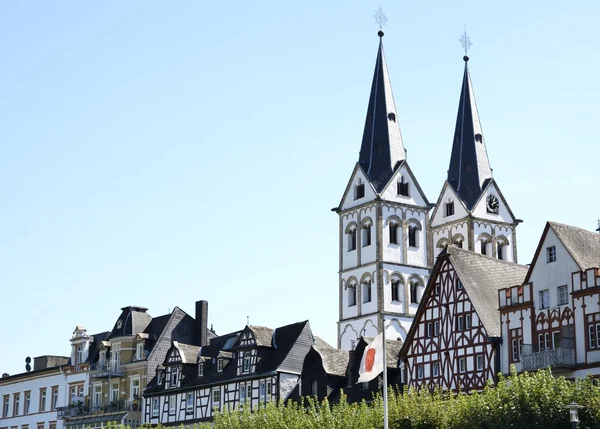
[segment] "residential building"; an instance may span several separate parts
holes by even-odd
[[[209,339],[200,346],[174,341],[166,355],[165,360],[144,392],[144,422],[148,424],[185,425],[212,420],[214,410],[229,411],[245,406],[254,410],[262,403],[270,401],[285,401],[298,384],[304,359],[314,341],[308,320],[274,329],[260,326],[245,326],[242,330]]]
[[[73,380],[68,385],[70,394],[67,405],[59,409],[58,417],[65,422],[67,429],[81,429],[88,426],[103,427],[112,422],[127,424],[133,427],[142,424],[143,393],[148,381],[154,377],[157,368],[163,361],[172,341],[180,341],[197,345],[201,342],[200,331],[205,337],[215,335],[207,329],[208,305],[207,301],[197,301],[196,306],[196,320],[176,306],[170,314],[152,318],[145,307],[133,306],[123,307],[111,331],[88,337],[84,330],[78,326],[71,341],[73,351],[70,365],[65,371]],[[83,373],[88,378],[83,381],[76,376]]]
[[[2,407],[0,415],[0,428],[5,429],[63,429],[62,423],[57,417],[57,409],[65,404],[67,382],[62,368],[68,361],[69,357],[53,356],[41,356],[33,359],[33,369],[27,361],[27,372],[14,375],[4,374],[0,380],[0,397],[2,401]]]
[[[353,349],[361,336],[375,337],[385,320],[389,339],[404,339],[423,293],[432,260],[428,213],[431,207],[408,163],[402,139],[382,42],[384,33],[379,31],[379,45],[359,157],[339,205],[333,209],[339,216],[339,297],[338,348]]]
[[[523,284],[500,290],[498,296],[504,342],[502,357],[502,366],[505,373],[512,364],[519,371],[551,367],[553,372],[572,379],[585,376],[590,373],[596,377],[600,377],[600,234],[555,222],[547,222],[528,273]]]
[[[504,343],[498,309],[497,295],[499,289],[515,287],[522,284],[527,274],[527,267],[466,250],[450,245],[439,255],[415,319],[400,353],[404,381],[407,386],[418,389],[427,388],[432,390],[437,387],[455,391],[461,389],[465,391],[482,389],[489,380],[495,380],[496,374],[503,370],[500,365],[501,348]]]

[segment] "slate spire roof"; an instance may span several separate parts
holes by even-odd
[[[470,211],[479,198],[487,180],[492,179],[492,171],[490,166],[474,95],[473,88],[468,67],[469,56],[464,56],[465,65],[452,150],[450,164],[448,172],[448,181],[464,202]]]
[[[384,186],[389,180],[399,162],[405,159],[405,154],[394,101],[382,42],[383,32],[379,31],[380,40],[369,101],[359,159],[359,162],[378,192],[382,191]]]

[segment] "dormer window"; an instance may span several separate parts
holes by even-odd
[[[222,372],[223,370],[223,360],[222,358],[218,358],[217,361],[217,372]]]
[[[144,344],[142,343],[138,343],[136,346],[136,360],[140,360],[144,359]]]
[[[163,377],[164,375],[162,370],[158,370],[157,373],[157,383],[158,385],[162,385],[163,383]]]
[[[202,377],[204,373],[204,364],[201,360],[198,365],[198,377]]]
[[[397,183],[397,194],[400,195],[408,197],[409,195],[409,183],[404,181],[405,180],[403,176],[400,176],[400,179]]]
[[[356,200],[364,197],[365,193],[365,186],[361,179],[358,179],[358,182],[355,186],[354,199]]]
[[[243,373],[248,373],[250,372],[251,362],[251,355],[249,352],[245,352],[243,356]]]
[[[454,215],[454,202],[452,201],[445,203],[445,215],[446,217]]]
[[[171,368],[170,379],[170,387],[175,387],[177,386],[178,378],[178,369],[177,367],[173,367]]]

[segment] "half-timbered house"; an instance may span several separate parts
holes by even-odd
[[[264,402],[286,400],[299,382],[303,362],[314,341],[308,320],[274,329],[260,326],[246,326],[242,330],[214,338],[205,346],[200,347],[174,342],[169,350],[163,363],[145,391],[144,422],[150,424],[177,425],[212,420],[214,410],[234,410],[243,405],[254,409]]]
[[[499,357],[502,340],[497,298],[498,290],[522,284],[527,272],[527,267],[454,247],[450,245],[438,258],[414,322],[400,353],[401,364],[405,383],[412,388],[434,388],[438,386],[445,390],[465,390],[480,389],[501,370]]]
[[[545,227],[524,284],[502,289],[498,294],[504,344],[501,357],[503,370],[507,371],[512,364],[519,371],[551,367],[554,373],[570,378],[582,377],[589,373],[600,376],[600,252],[600,236],[596,233],[579,228],[549,221]]]

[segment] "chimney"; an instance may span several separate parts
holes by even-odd
[[[195,328],[197,345],[204,346],[208,345],[208,340],[207,336],[208,330],[208,301],[204,300],[196,301],[195,318],[196,324]]]

